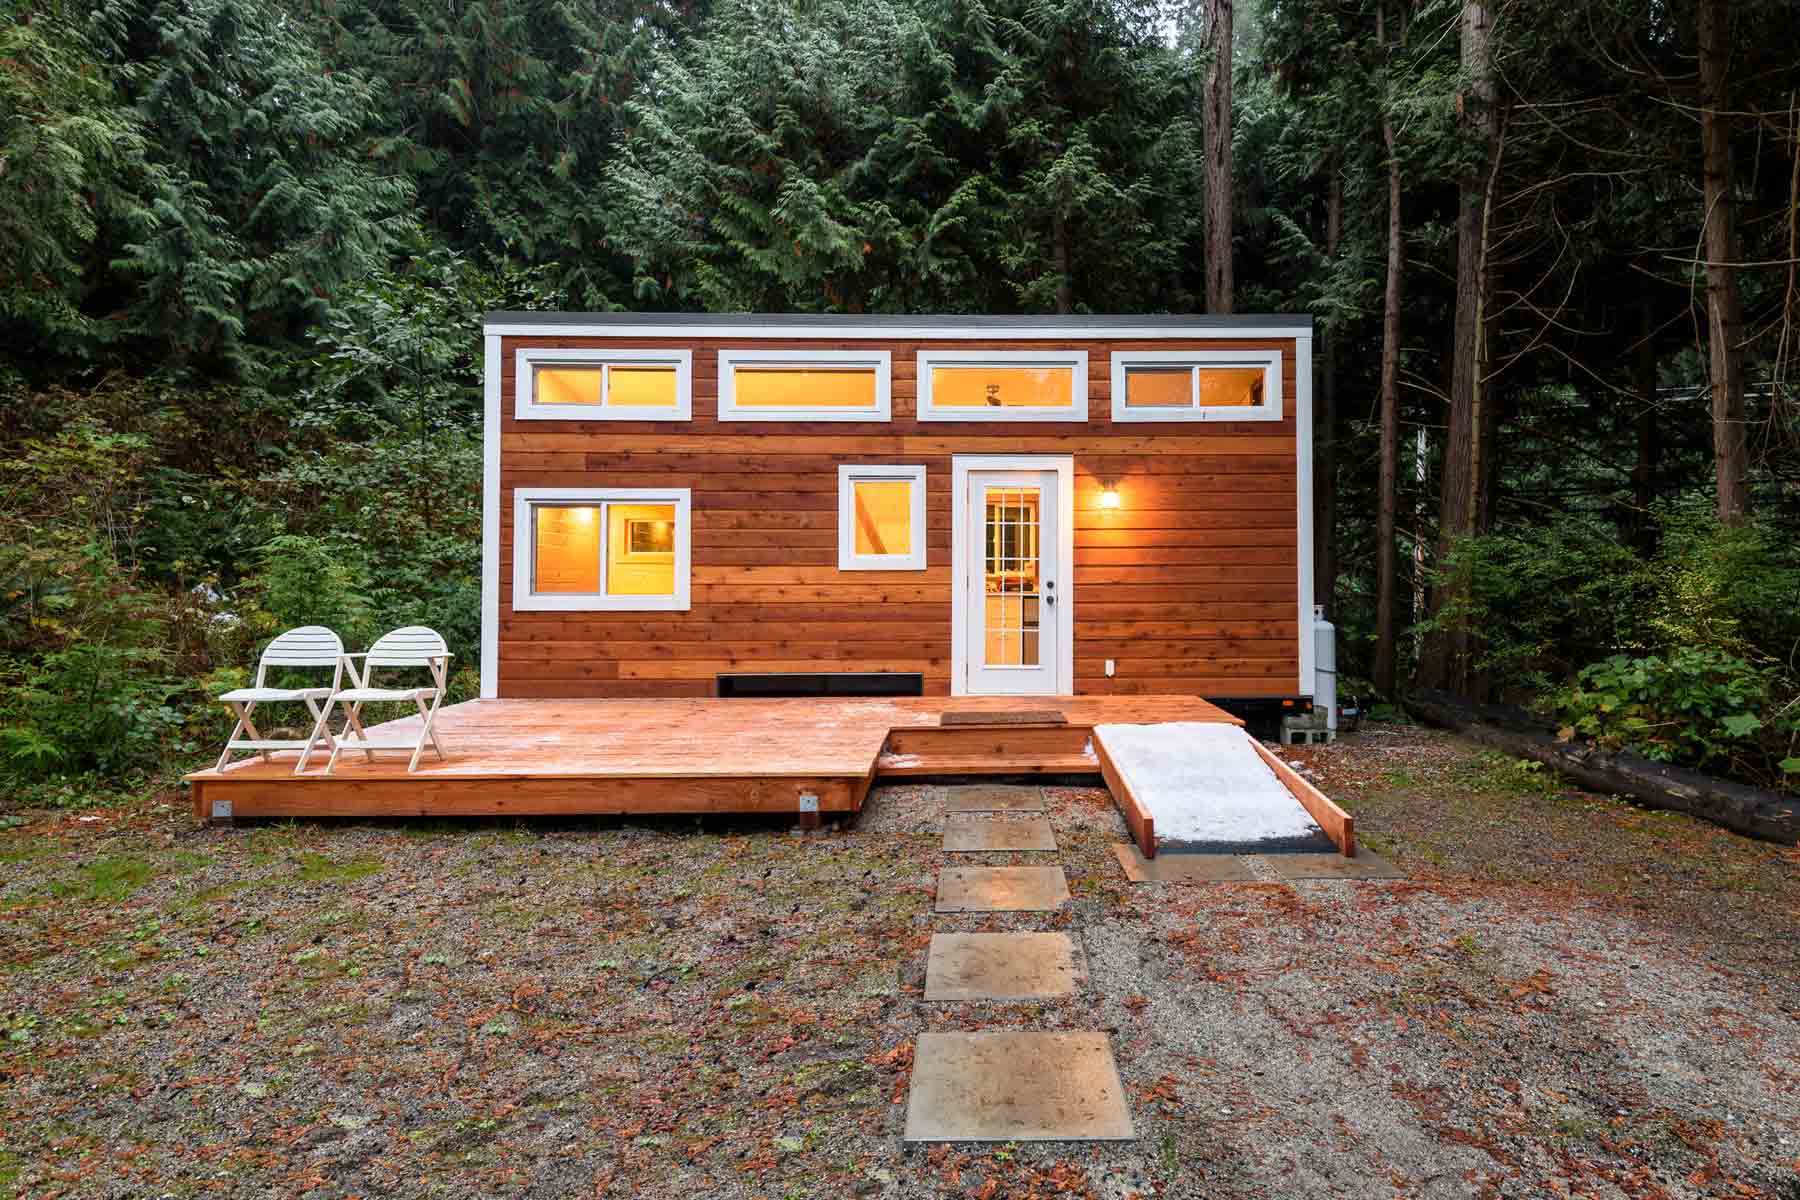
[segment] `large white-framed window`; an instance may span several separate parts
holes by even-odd
[[[920,421],[984,421],[1085,422],[1088,416],[1088,352],[1073,350],[996,351],[992,350],[927,350],[917,354],[917,408]]]
[[[891,414],[891,354],[887,351],[859,350],[739,350],[718,351],[718,414],[720,421],[809,421],[888,422]]]
[[[1243,350],[1114,351],[1111,361],[1111,409],[1114,422],[1275,421],[1282,420],[1281,354],[1280,350]]]
[[[606,348],[559,349],[531,347],[516,350],[515,417],[522,420],[592,420],[687,421],[691,419],[692,351],[685,349],[640,349]]]
[[[926,538],[926,468],[921,465],[870,465],[839,466],[839,569],[845,571],[862,570],[924,570],[927,565]]]
[[[664,488],[518,488],[514,490],[514,611],[687,611],[690,607],[691,490]]]

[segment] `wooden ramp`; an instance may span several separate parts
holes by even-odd
[[[404,755],[388,753],[369,764],[360,753],[345,752],[334,775],[324,775],[322,757],[303,775],[294,775],[295,754],[187,775],[197,817],[542,815],[712,812],[794,814],[808,824],[827,814],[855,813],[876,776],[1099,773],[1091,743],[1093,727],[1104,722],[1173,720],[1236,723],[1236,719],[1195,696],[1093,696],[1020,699],[997,697],[746,699],[477,700],[445,707],[435,722],[449,761],[425,761],[408,775]],[[371,736],[393,738],[417,731],[417,716],[371,727]]]
[[[1101,723],[1094,729],[1094,748],[1109,787],[1145,860],[1154,858],[1159,848],[1218,853],[1305,851],[1335,845],[1345,857],[1356,854],[1353,819],[1242,729],[1197,722]]]

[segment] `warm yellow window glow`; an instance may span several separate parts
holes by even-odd
[[[676,508],[674,504],[630,504],[614,503],[608,506],[606,595],[618,596],[673,595],[675,590],[674,561]]]
[[[882,556],[911,554],[912,550],[911,507],[912,482],[904,480],[858,480],[853,483],[855,527],[854,552],[858,555]]]
[[[541,505],[534,508],[534,591],[541,593],[598,593],[600,586],[600,529],[599,510],[594,507],[555,506]]]
[[[931,368],[931,400],[934,407],[995,408],[1026,407],[1049,408],[1071,408],[1074,402],[1074,371],[1068,366],[971,366],[935,366]]]
[[[1255,407],[1263,402],[1264,371],[1261,367],[1231,368],[1201,367],[1199,371],[1199,402],[1202,407]]]
[[[732,369],[736,405],[740,407],[765,408],[877,409],[877,376],[874,368],[832,369],[828,368],[768,367],[737,365]]]
[[[534,368],[534,402],[540,405],[570,405],[670,409],[678,407],[677,371],[674,365],[652,364],[541,365]]]
[[[534,381],[534,396],[536,404],[553,405],[597,405],[601,404],[602,366],[540,366],[535,368]]]
[[[1129,367],[1126,371],[1126,406],[1136,408],[1188,408],[1193,406],[1193,368],[1185,366],[1168,367]]]
[[[607,404],[612,407],[677,408],[677,373],[674,366],[648,365],[608,365]]]
[[[1038,488],[988,488],[985,497],[985,664],[989,666],[1041,666],[1040,624],[1041,576],[1040,532],[1041,528],[1041,494]]]

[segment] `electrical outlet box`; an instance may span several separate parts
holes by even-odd
[[[1111,659],[1106,659],[1104,663],[1104,672],[1106,677],[1113,677],[1115,674],[1115,661]]]

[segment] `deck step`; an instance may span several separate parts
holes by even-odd
[[[1016,757],[957,754],[927,755],[883,753],[877,761],[876,774],[886,776],[1081,774],[1097,774],[1101,771],[1097,758],[1087,753],[1063,753]]]
[[[1097,1032],[991,1032],[924,1032],[917,1038],[903,1140],[909,1142],[1114,1141],[1134,1140],[1135,1132],[1107,1035]]]

